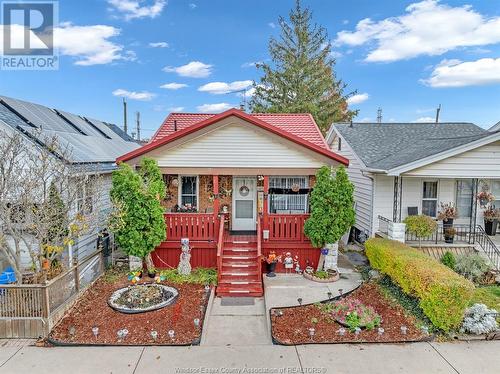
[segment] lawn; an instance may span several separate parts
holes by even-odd
[[[480,286],[482,287],[477,287],[474,293],[471,305],[475,303],[481,303],[487,305],[490,309],[494,309],[500,312],[500,286]]]

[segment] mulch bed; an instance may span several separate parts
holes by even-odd
[[[315,343],[345,343],[350,342],[354,343],[369,342],[377,343],[384,342],[396,342],[428,340],[429,336],[425,334],[417,327],[415,318],[406,314],[403,308],[387,299],[382,293],[378,285],[373,283],[365,283],[345,298],[358,298],[366,306],[372,306],[382,319],[380,327],[384,328],[384,334],[380,337],[376,328],[372,330],[362,330],[359,336],[347,329],[344,336],[339,336],[338,331],[342,326],[322,311],[315,305],[308,305],[290,308],[276,308],[271,311],[272,335],[274,340],[279,344],[289,345]],[[401,334],[401,326],[407,326],[407,335]],[[315,334],[311,339],[308,328],[315,328]],[[282,316],[275,315],[275,311],[279,309],[283,312]],[[317,323],[312,322],[313,320],[317,318]]]
[[[196,344],[200,339],[204,315],[208,301],[208,296],[202,285],[192,284],[177,284],[161,283],[177,288],[180,295],[174,304],[155,311],[133,314],[125,314],[114,310],[108,304],[108,298],[115,290],[130,285],[125,274],[113,279],[102,277],[87,291],[70,311],[50,333],[49,340],[60,344],[107,345],[183,345]],[[118,342],[117,331],[121,329],[128,329],[128,334],[122,342]],[[97,338],[93,336],[92,329],[95,325],[100,329]],[[151,336],[151,330],[157,330],[158,337],[155,342]],[[194,324],[194,318],[200,318],[200,327],[196,328]],[[175,336],[172,340],[168,334],[168,330],[174,330]],[[142,279],[140,283],[151,282],[147,276]],[[75,328],[74,336],[69,335],[71,326]]]

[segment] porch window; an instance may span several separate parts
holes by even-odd
[[[437,213],[438,191],[438,181],[423,181],[422,205],[422,214],[427,215],[431,217],[436,217]]]
[[[197,211],[198,203],[198,176],[180,176],[180,200],[180,209],[190,211]]]
[[[495,208],[500,208],[500,181],[498,180],[492,180],[490,184],[491,186],[491,192],[495,197],[495,201],[493,201],[493,206],[494,204]]]
[[[270,213],[281,214],[303,214],[308,212],[308,194],[309,190],[308,185],[308,176],[295,176],[293,177],[269,177],[269,209]]]
[[[460,218],[466,218],[471,217],[472,201],[472,179],[464,179],[462,180],[456,180],[456,205],[458,212]]]

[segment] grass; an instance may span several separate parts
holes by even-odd
[[[391,303],[398,304],[411,316],[415,317],[418,326],[427,326],[430,332],[438,332],[438,331],[419,306],[419,300],[416,298],[408,295],[387,276],[383,276],[378,282],[379,285],[383,294]]]
[[[160,271],[161,276],[165,277],[165,281],[173,283],[181,283],[206,284],[215,285],[217,282],[217,270],[214,268],[201,268],[201,267],[192,270],[191,274],[186,276],[178,274],[177,269],[164,270]]]
[[[500,286],[483,286],[481,287],[476,287],[471,303],[471,305],[477,303],[481,303],[487,305],[489,309],[494,309],[500,312]]]

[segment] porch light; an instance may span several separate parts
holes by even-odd
[[[156,341],[158,337],[158,332],[156,330],[152,330],[150,333],[151,336],[154,341],[156,342]]]
[[[171,339],[174,339],[175,335],[175,331],[174,330],[170,330],[169,329],[168,334]]]
[[[99,327],[95,326],[93,327],[92,328],[92,332],[95,338],[97,338],[97,337],[99,333]]]
[[[380,327],[378,329],[378,335],[381,336],[383,335],[385,331],[384,328]]]
[[[193,321],[195,327],[198,328],[200,327],[200,320],[199,318],[195,318]]]
[[[401,333],[404,335],[408,334],[407,333],[407,327],[403,325],[403,326],[400,327]]]
[[[346,332],[346,329],[342,327],[338,330],[338,334],[341,336],[344,336]]]

